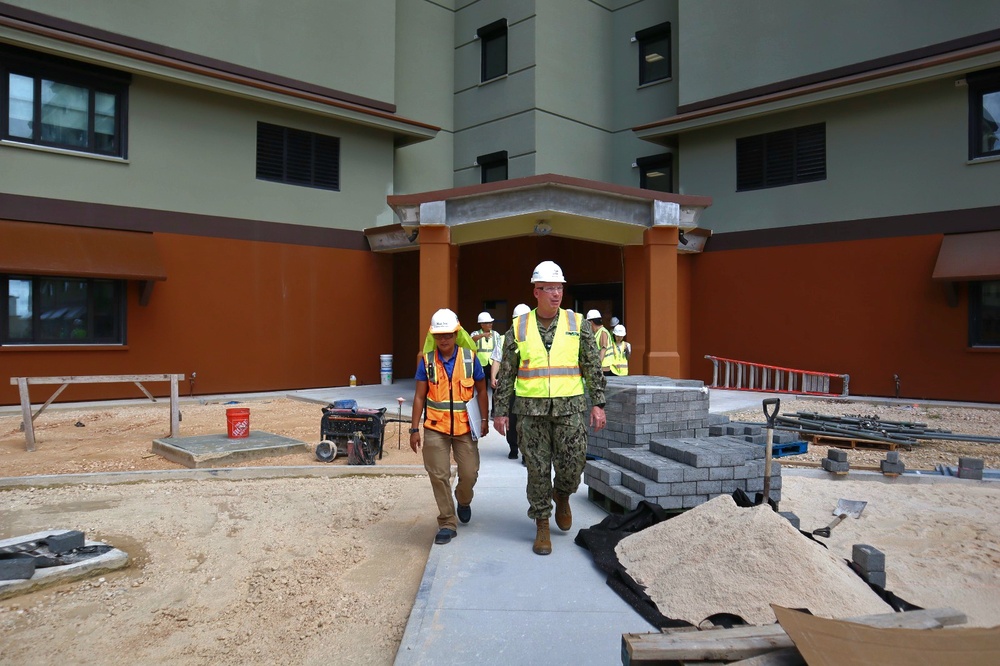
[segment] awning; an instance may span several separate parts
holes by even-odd
[[[948,235],[944,235],[932,276],[933,280],[952,281],[976,281],[1000,279],[1000,230],[986,232]]]
[[[152,233],[0,220],[0,273],[16,274],[111,278],[147,281],[166,280],[166,272]]]

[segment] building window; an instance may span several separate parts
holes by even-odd
[[[125,340],[125,306],[126,284],[123,280],[62,277],[10,276],[0,276],[0,284],[6,287],[7,298],[4,303],[0,341],[5,344],[123,344]]]
[[[480,166],[481,172],[481,183],[488,183],[508,180],[508,152],[504,150],[476,157],[476,163]]]
[[[1000,132],[997,127],[1000,123],[1000,70],[991,70],[987,72],[969,75],[967,79],[969,94],[969,127],[970,132],[969,159],[1000,155]]]
[[[672,157],[671,153],[662,154],[638,158],[636,163],[640,171],[640,188],[663,192],[673,192]]]
[[[826,179],[825,123],[737,139],[736,143],[737,163],[737,191],[760,189],[822,180]]]
[[[646,84],[671,78],[671,27],[669,21],[640,31],[635,34],[635,39],[639,46],[639,85]]]
[[[258,122],[257,128],[257,148],[256,175],[257,179],[323,189],[339,190],[340,138]]]
[[[485,82],[507,74],[507,19],[502,19],[476,30],[481,43],[481,81]]]
[[[969,282],[969,309],[970,321],[969,330],[970,346],[1000,346],[1000,280]]]
[[[125,113],[129,75],[11,47],[0,47],[0,71],[3,109],[0,134],[4,140],[125,158]]]

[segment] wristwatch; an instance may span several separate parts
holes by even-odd
[[[419,433],[419,428],[410,428],[409,431],[410,435],[411,434]]]

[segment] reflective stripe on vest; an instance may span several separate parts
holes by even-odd
[[[499,333],[495,331],[491,331],[484,337],[480,338],[477,342],[477,355],[484,369],[488,367],[492,353],[497,344]],[[481,328],[480,333],[486,333]]]
[[[570,397],[584,394],[584,385],[579,366],[579,353],[581,316],[570,310],[560,309],[551,350],[546,350],[538,329],[536,310],[518,318],[515,334],[520,360],[515,383],[515,395],[519,397],[536,398]]]
[[[456,358],[450,382],[446,371],[436,351],[424,355],[425,368],[428,379],[428,392],[425,404],[425,428],[456,436],[467,434],[470,430],[466,403],[473,398],[475,353],[468,349],[458,348],[460,357]]]
[[[610,367],[612,373],[618,376],[628,376],[628,360],[625,354],[625,343],[623,342],[620,346],[616,343],[612,343],[612,364]]]
[[[604,357],[602,360],[602,370],[610,370],[613,362],[613,340],[609,331],[605,327],[601,326],[595,331],[595,340],[597,344],[599,352],[603,349],[605,350]],[[605,343],[605,346],[602,346],[602,339]]]

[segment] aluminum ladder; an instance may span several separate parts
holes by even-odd
[[[713,362],[713,378],[710,388],[733,390],[740,390],[845,397],[849,395],[849,374],[843,374],[809,371],[706,355],[705,358]],[[838,394],[830,389],[835,380],[841,381],[841,390]],[[720,364],[723,371],[723,382],[720,384]]]

